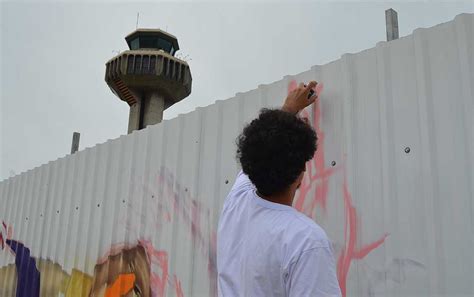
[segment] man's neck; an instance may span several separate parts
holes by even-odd
[[[268,201],[276,203],[285,205],[292,206],[294,194],[294,191],[285,191],[284,193],[276,194],[268,196],[265,196],[257,192],[258,196]]]

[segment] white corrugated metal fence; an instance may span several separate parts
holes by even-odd
[[[474,75],[474,15],[462,13],[453,21],[427,29],[416,29],[412,35],[390,42],[381,42],[375,47],[356,54],[346,54],[339,60],[255,89],[206,107],[46,164],[0,183],[0,296],[75,296],[216,296],[215,245],[218,216],[224,199],[234,180],[238,167],[235,157],[235,139],[245,123],[255,117],[261,107],[278,107],[295,82],[314,80],[324,83],[324,90],[317,104],[305,111],[319,135],[319,148],[313,160],[308,163],[305,180],[295,198],[294,206],[316,220],[328,232],[336,250],[338,277],[345,296],[472,296],[474,291],[474,182],[473,171],[474,149],[473,95]]]

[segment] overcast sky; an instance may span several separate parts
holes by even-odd
[[[193,81],[192,92],[189,97],[165,111],[164,118],[168,119],[214,102],[277,80],[286,75],[302,72],[317,64],[324,64],[337,59],[344,53],[354,53],[374,46],[378,41],[385,40],[385,21],[384,10],[391,7],[398,11],[400,36],[409,35],[417,27],[428,27],[451,20],[459,13],[474,12],[474,1],[454,2],[353,2],[341,3],[292,1],[284,3],[265,2],[255,3],[127,3],[27,3],[1,2],[0,32],[0,91],[0,180],[4,179],[69,154],[73,131],[81,132],[80,150],[126,134],[128,122],[128,105],[114,96],[104,81],[105,62],[127,47],[124,37],[136,28],[137,11],[140,15],[139,27],[164,29],[177,36],[181,49],[178,53],[189,56]]]

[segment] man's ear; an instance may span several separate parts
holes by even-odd
[[[303,170],[298,177],[297,182],[298,180],[298,184],[300,184],[302,181],[304,177],[305,171],[307,170]]]
[[[301,185],[302,181],[304,177],[305,170],[303,170],[300,174],[295,182],[296,186],[296,190],[297,188],[298,190]]]

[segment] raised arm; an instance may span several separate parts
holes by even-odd
[[[313,91],[317,85],[317,81],[311,81],[306,85],[302,83],[295,89],[290,92],[284,102],[282,109],[283,110],[296,115],[298,113],[306,107],[312,104],[318,98],[317,93]]]

